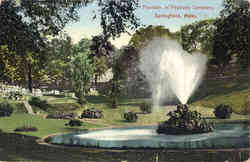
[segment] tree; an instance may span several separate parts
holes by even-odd
[[[190,24],[181,27],[180,36],[180,41],[182,45],[183,49],[189,52],[200,51],[205,54],[211,57],[213,49],[214,37],[215,30],[216,28],[214,24],[215,23],[215,19],[207,19],[209,20],[204,20],[200,21]]]
[[[72,59],[74,55],[74,49],[72,42],[71,37],[64,33],[61,33],[59,37],[57,38],[52,39],[48,44],[49,44],[49,50],[47,51],[48,59],[44,71],[47,77],[46,82],[49,83],[49,82],[53,84],[54,88],[58,88],[62,89],[69,88],[71,87],[70,80],[71,79],[69,71],[70,62]]]
[[[103,29],[103,34],[105,38],[106,39],[110,37],[113,37],[120,36],[120,34],[126,32],[128,33],[128,29],[133,30],[134,30],[140,26],[140,24],[139,20],[135,15],[135,11],[139,6],[139,0],[111,0],[102,1],[104,0],[98,0],[98,4],[101,9],[101,25]]]
[[[48,36],[56,36],[62,31],[66,24],[72,21],[77,21],[79,16],[77,12],[79,8],[87,5],[94,1],[88,0],[78,0],[74,1],[58,0],[42,0],[36,1],[24,0],[20,0],[20,5],[11,0],[4,0],[0,5],[0,18],[3,23],[0,28],[0,45],[7,45],[9,51],[13,51],[17,57],[25,58],[29,52],[35,55],[31,58],[37,58],[36,62],[40,61],[39,65],[43,63],[43,55],[41,54],[45,47],[48,40],[44,39]],[[101,9],[101,24],[106,41],[110,37],[119,36],[122,32],[126,32],[128,28],[131,29],[135,28],[139,25],[138,20],[135,16],[134,12],[138,5],[136,0],[127,1],[123,0],[119,1],[111,0],[106,1],[98,0],[98,5]],[[27,79],[28,77],[28,86],[31,92],[32,90],[32,77],[33,65],[28,64]]]
[[[170,33],[169,29],[168,29],[163,26],[154,26],[150,25],[144,28],[144,27],[139,28],[132,36],[129,42],[129,45],[132,46],[137,47],[135,48],[140,49],[146,46],[149,42],[155,38],[160,37],[164,38],[162,37],[174,38],[174,36]]]
[[[32,92],[33,84],[33,75],[38,74],[36,73],[42,69],[38,68],[44,68],[44,62],[46,62],[46,57],[45,53],[47,41],[44,36],[48,34],[57,34],[63,23],[57,21],[63,17],[58,17],[54,18],[51,13],[47,13],[49,9],[44,5],[39,6],[38,4],[32,3],[35,1],[30,1],[22,0],[20,5],[17,5],[14,1],[6,0],[1,3],[0,8],[0,19],[4,22],[0,28],[0,45],[6,45],[10,51],[15,53],[12,58],[10,56],[8,61],[12,61],[17,59],[21,59],[21,64],[17,64],[20,66],[16,69],[22,70],[22,78],[26,78],[28,82],[28,87],[31,93]],[[69,14],[65,17],[70,16]]]
[[[118,101],[118,99],[121,95],[126,82],[129,75],[134,69],[138,69],[135,67],[139,60],[139,56],[135,47],[131,46],[124,46],[124,47],[120,49],[112,60],[112,66],[111,64],[112,69],[113,77],[110,82],[110,92],[111,104],[113,108],[117,107]]]
[[[0,45],[0,67],[1,71],[0,72],[0,76],[1,80],[6,81],[10,83],[14,81],[18,81],[21,80],[21,75],[19,73],[18,66],[15,65],[19,65],[21,60],[20,57],[14,57],[16,59],[12,59],[14,58],[12,57],[16,55],[15,54],[14,52],[10,52],[7,47],[7,46],[2,45],[1,47]]]
[[[88,54],[84,53],[80,53],[73,59],[72,64],[72,76],[74,88],[75,93],[78,98],[79,98],[80,102],[82,102],[84,97],[88,92],[90,89],[90,81],[93,79],[95,67],[90,62],[89,57],[88,59]]]
[[[73,50],[74,55],[77,55],[79,53],[90,53],[92,42],[90,39],[86,38],[82,38],[78,43],[74,45]]]
[[[217,40],[214,44],[214,48],[222,48],[217,45],[219,43],[224,48],[224,52],[219,54],[215,52],[214,56],[216,60],[219,56],[220,58],[223,57],[218,55],[224,55],[226,57],[230,57],[230,59],[232,55],[236,54],[238,61],[242,67],[243,68],[245,68],[250,65],[250,58],[249,54],[250,48],[250,38],[249,32],[250,26],[250,4],[246,1],[247,2],[241,1],[243,2],[237,4],[235,0],[224,0],[224,8],[221,12],[221,18],[215,22],[216,28],[214,40]],[[220,49],[214,49],[214,51],[221,51]],[[218,59],[218,61],[221,60],[222,59]]]
[[[92,37],[90,48],[90,52],[89,59],[90,59],[92,64],[96,67],[95,70],[95,83],[96,83],[98,78],[104,74],[110,67],[111,63],[110,58],[111,58],[114,51],[115,51],[115,47],[109,42],[111,41],[106,40],[105,36],[101,35],[96,36]]]

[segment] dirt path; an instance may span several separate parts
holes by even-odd
[[[23,101],[24,104],[26,109],[29,114],[34,115],[33,109],[32,108],[28,102],[27,101]]]

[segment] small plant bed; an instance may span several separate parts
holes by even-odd
[[[140,110],[143,112],[141,113],[148,114],[152,113],[152,103],[148,102],[145,102],[140,105]]]
[[[23,127],[19,127],[14,130],[16,132],[35,132],[39,130],[35,127],[25,126],[21,126]]]
[[[170,118],[166,121],[158,125],[157,132],[157,133],[172,134],[187,134],[200,133],[204,133],[211,132],[212,131],[214,127],[212,123],[208,123],[206,120],[201,118],[201,114],[196,111],[189,111],[187,105],[177,105],[177,110],[173,111],[172,111],[167,114]]]
[[[12,112],[13,114],[14,106],[13,105],[6,101],[5,101],[1,103],[0,104],[0,117],[7,117],[11,116]]]
[[[124,113],[124,119],[128,122],[136,122],[138,118],[138,117],[136,112],[128,112]]]
[[[50,119],[74,119],[78,116],[74,113],[70,113],[60,112],[55,112],[55,113],[47,115],[47,117],[45,118]]]
[[[79,126],[77,127],[82,126],[83,122],[79,120],[75,119],[72,120],[70,120],[67,124],[66,122],[65,126],[71,126],[72,127],[77,126]]]
[[[217,106],[216,107],[214,113],[216,117],[216,118],[223,119],[229,119],[231,117],[232,111],[232,107],[228,105],[221,104]]]
[[[19,100],[24,100],[24,98],[23,94],[22,94],[19,92],[13,92],[13,91],[9,93],[8,99],[12,100],[21,101]]]
[[[95,109],[96,108],[92,108],[84,110],[80,117],[81,118],[83,119],[84,118],[99,119],[104,117],[104,116],[101,110]]]
[[[45,111],[49,108],[49,104],[48,104],[47,100],[42,100],[38,97],[30,97],[32,98],[28,101],[31,106],[35,106]]]

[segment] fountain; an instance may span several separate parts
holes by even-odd
[[[243,123],[219,124],[213,127],[209,125],[205,126],[198,122],[200,121],[200,113],[189,112],[186,105],[190,97],[199,85],[205,72],[207,59],[204,55],[197,53],[191,55],[184,51],[180,45],[176,41],[165,39],[155,39],[146,47],[141,51],[142,53],[140,68],[145,75],[150,84],[152,92],[152,97],[155,105],[159,105],[162,100],[172,101],[177,99],[182,103],[178,106],[181,115],[191,114],[199,119],[195,121],[188,118],[184,120],[188,121],[187,125],[184,127],[185,132],[179,131],[176,128],[182,127],[180,123],[176,122],[175,115],[169,114],[172,119],[165,122],[165,125],[127,128],[118,128],[98,130],[68,134],[58,135],[48,138],[48,141],[53,144],[73,145],[89,147],[106,148],[156,148],[179,149],[191,149],[240,148],[245,148],[249,147],[249,132],[248,125]],[[169,126],[174,123],[181,127]],[[159,106],[155,106],[158,110],[159,110]],[[189,126],[193,121],[193,125]],[[160,126],[164,129],[159,129]]]
[[[170,102],[174,101],[177,97],[182,104],[186,104],[191,95],[192,95],[201,82],[204,74],[206,70],[206,65],[207,59],[205,55],[198,53],[194,53],[190,54],[183,50],[181,46],[178,42],[174,40],[162,39],[155,39],[147,46],[141,51],[141,63],[139,67],[145,76],[149,83],[152,93],[153,101],[157,108],[163,98],[165,102]],[[155,53],[155,55],[152,54]]]

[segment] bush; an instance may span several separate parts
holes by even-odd
[[[128,113],[124,113],[124,119],[129,122],[136,122],[138,118],[137,114],[134,112],[126,112]]]
[[[216,118],[227,119],[225,118],[230,118],[232,113],[232,107],[228,105],[221,104],[217,106],[216,107],[214,113],[216,117]]]
[[[65,124],[67,127],[68,125],[72,127],[75,126],[82,126],[82,121],[75,119],[71,120],[70,119],[69,123]]]
[[[147,114],[152,113],[152,103],[146,102],[144,104],[143,102],[140,106],[140,110],[144,113]]]
[[[87,103],[87,101],[85,97],[82,96],[78,98],[78,103],[81,105],[83,105]]]
[[[21,132],[31,132],[32,131],[33,132],[39,130],[35,127],[27,126],[21,126],[23,127],[19,127],[14,130],[14,131]]]
[[[9,97],[7,97],[11,100],[23,100],[24,98],[23,94],[19,93],[21,92],[15,92],[13,91],[9,93]]]
[[[69,113],[59,112],[55,112],[55,113],[47,115],[47,117],[45,118],[52,119],[72,119],[76,118],[77,115],[73,113]]]
[[[244,103],[242,107],[242,111],[240,113],[244,115],[249,115],[250,113],[250,101],[248,101]]]
[[[14,108],[14,106],[7,102],[2,102],[4,103],[0,103],[0,117],[10,116],[13,112]]]
[[[81,108],[80,104],[76,103],[56,103],[54,104],[49,106],[50,110],[49,108],[49,111],[59,111],[63,112],[66,111],[64,112],[69,111],[74,111],[80,108]]]
[[[91,109],[87,109],[82,112],[84,113],[82,113],[80,118],[92,118],[96,119],[103,118],[104,117],[102,111],[94,108],[89,108]]]
[[[45,111],[48,109],[49,105],[47,101],[46,100],[42,100],[38,97],[30,97],[32,98],[28,101],[30,105],[35,106]]]

